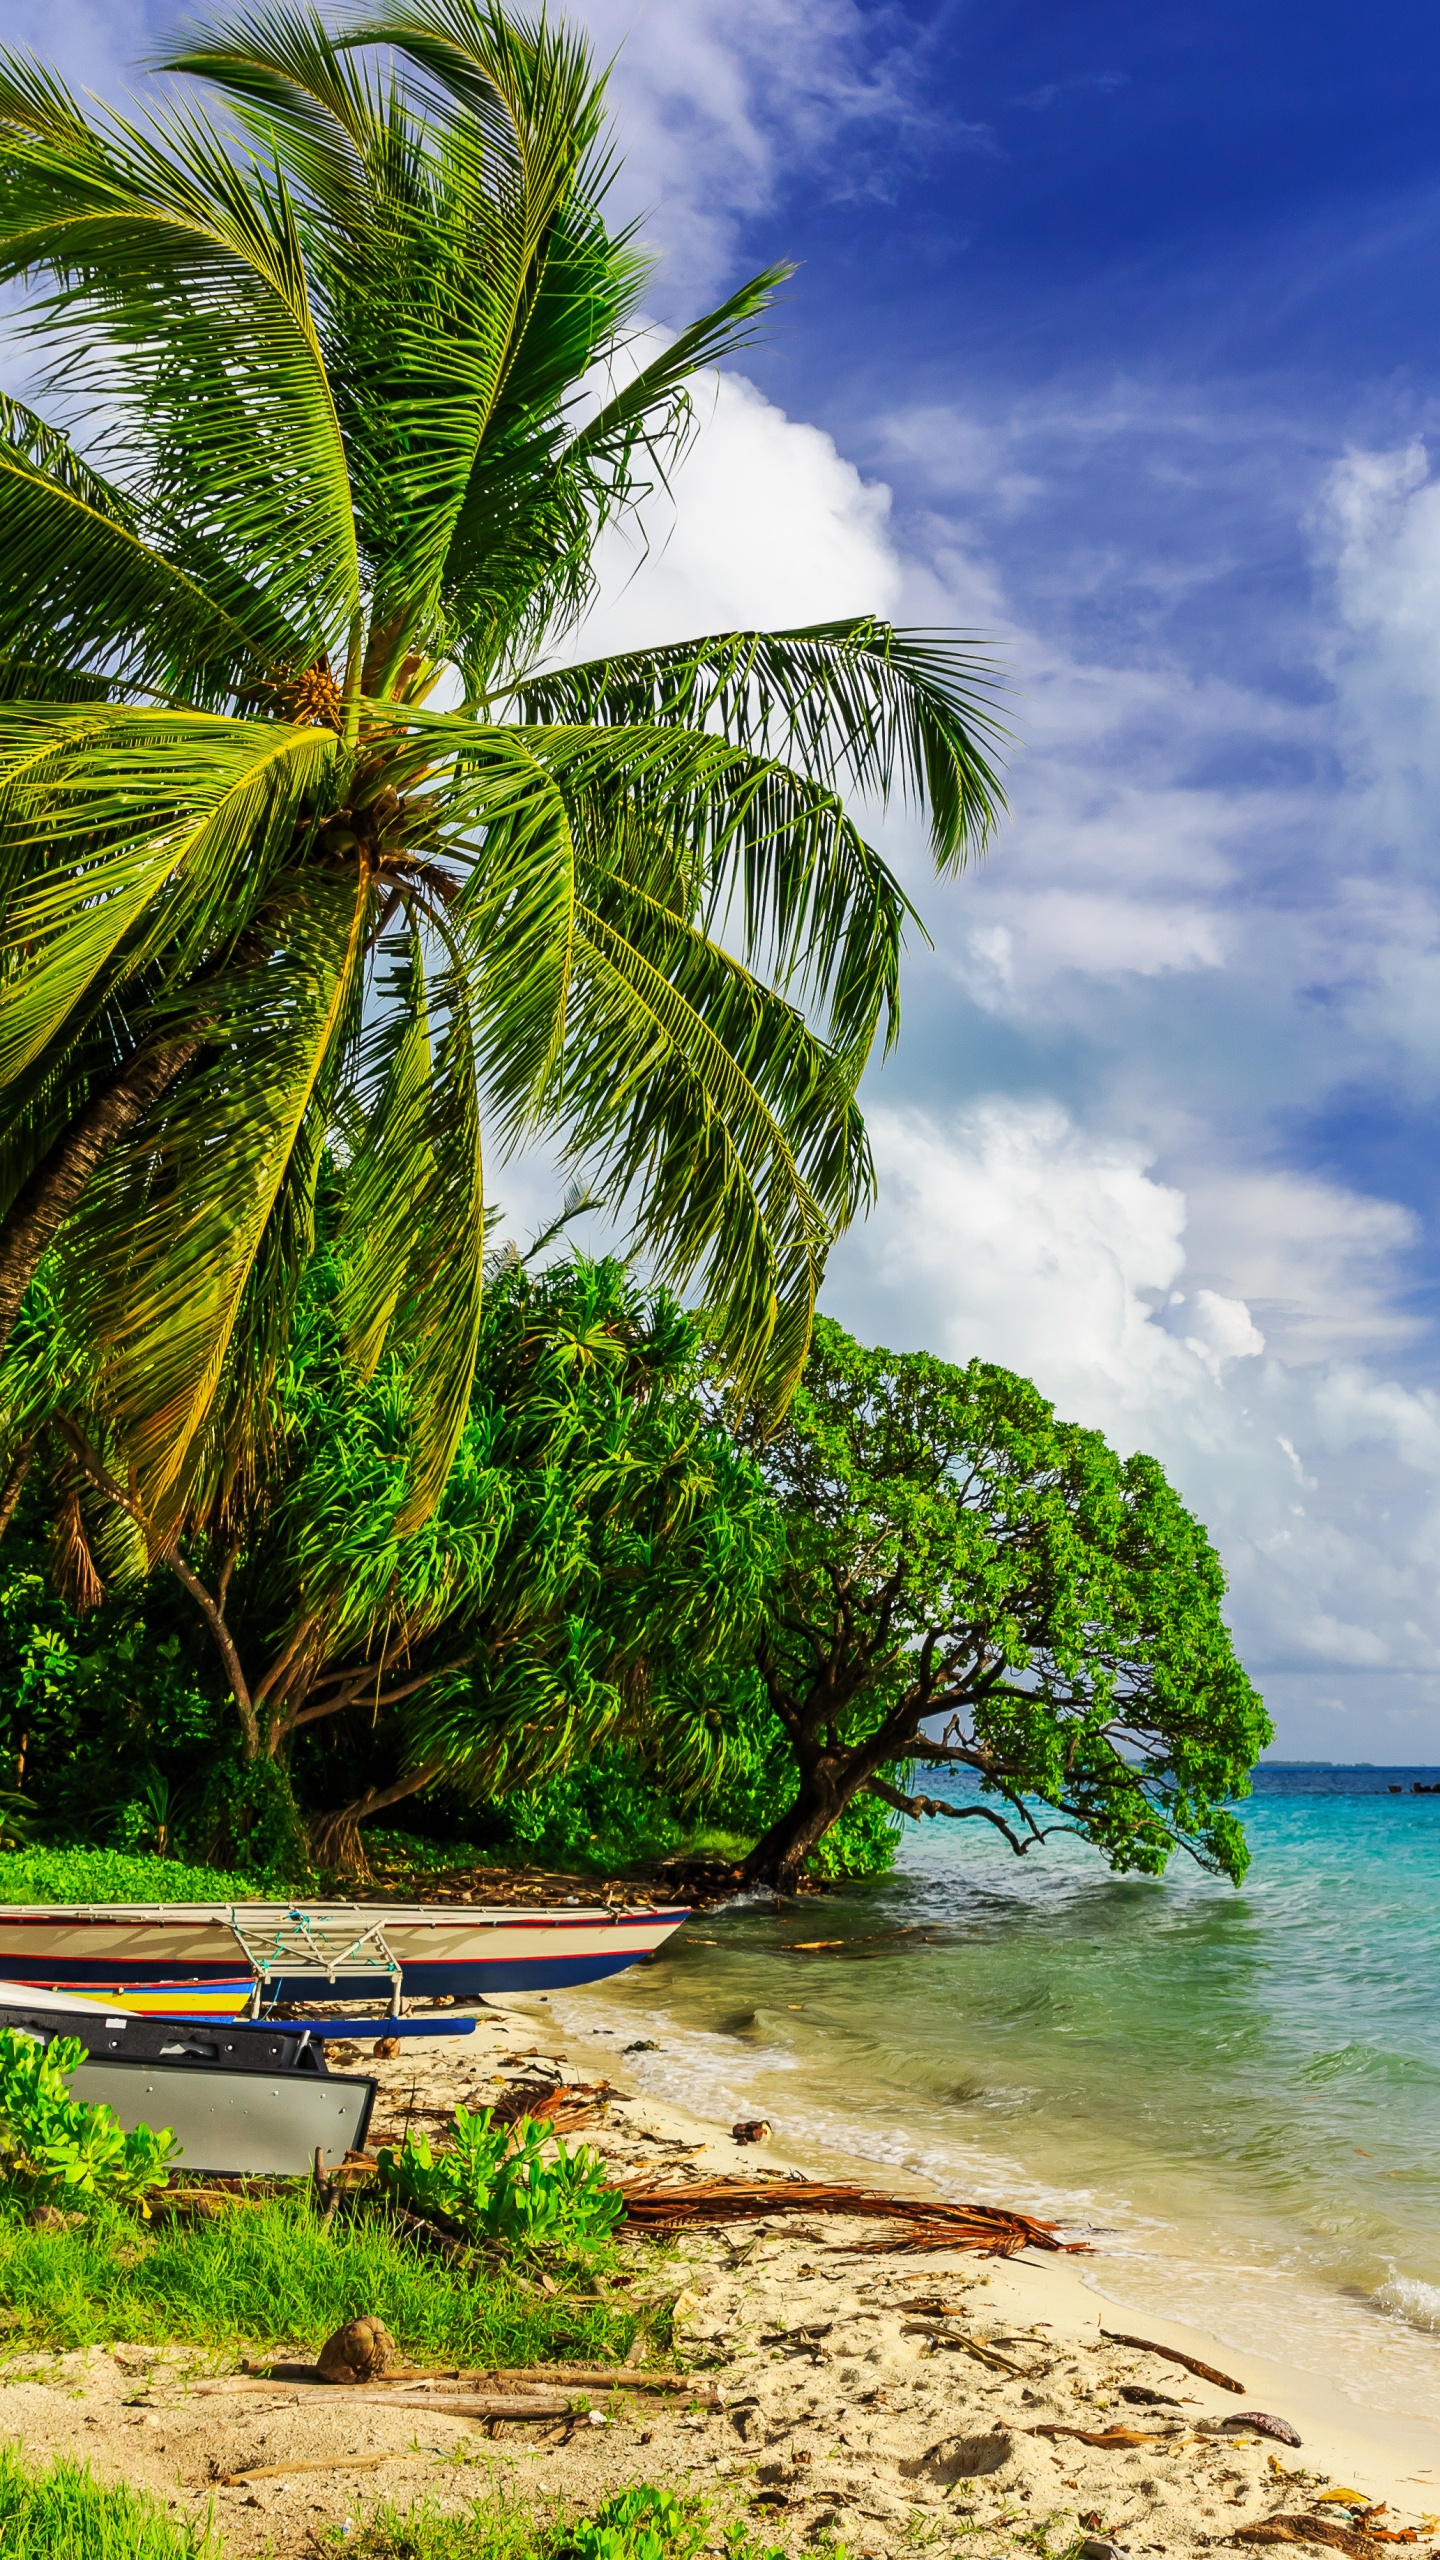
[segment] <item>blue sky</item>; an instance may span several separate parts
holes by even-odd
[[[826,1303],[870,1338],[1002,1359],[1033,1374],[1065,1411],[1159,1454],[1215,1532],[1232,1578],[1234,1624],[1291,1756],[1440,1759],[1440,1336],[1436,1336],[1440,1069],[1440,419],[1440,20],[1413,0],[1380,13],[1329,5],[857,5],[851,0],[587,0],[575,10],[616,64],[624,201],[665,256],[652,307],[664,327],[776,256],[801,262],[768,341],[720,386],[643,565],[612,548],[592,638],[617,640],[865,607],[981,628],[1001,641],[1014,686],[1013,818],[981,871],[937,888],[903,816],[884,830],[926,913],[936,948],[911,956],[902,1049],[869,1092],[883,1187],[875,1216],[836,1251]],[[11,32],[109,91],[173,17],[153,0],[11,0]]]

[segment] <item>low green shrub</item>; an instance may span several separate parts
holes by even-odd
[[[709,2524],[707,2509],[697,2500],[683,2500],[647,2484],[636,2484],[605,2501],[591,2518],[542,2524],[532,2511],[503,2497],[482,2498],[461,2514],[443,2513],[427,2500],[405,2511],[383,2503],[354,2535],[331,2527],[334,2540],[354,2560],[693,2560],[704,2544]],[[728,2560],[785,2560],[784,2553],[756,2551],[745,2528],[732,2528],[724,2540]]]
[[[174,1859],[93,1849],[26,1847],[0,1854],[0,1903],[33,1904],[224,1902],[255,1897],[255,1880],[219,1868],[187,1865]]]
[[[714,2549],[709,2511],[704,2504],[640,2482],[606,2500],[592,2517],[544,2524],[525,2506],[499,2495],[477,2500],[464,2513],[443,2512],[427,2500],[404,2511],[382,2503],[356,2531],[333,2526],[313,2537],[318,2548],[330,2540],[352,2560],[695,2560],[701,2549]],[[732,2519],[719,2538],[725,2560],[789,2560],[782,2548],[761,2545],[746,2522]],[[844,2545],[831,2545],[832,2560],[844,2560]]]
[[[385,2215],[363,2210],[323,2228],[306,2194],[236,2205],[215,2222],[142,2224],[132,2214],[98,2205],[75,2228],[36,2230],[15,2207],[0,2212],[0,2343],[69,2350],[119,2340],[143,2344],[184,2341],[228,2353],[288,2345],[315,2349],[333,2331],[363,2312],[379,2316],[410,2360],[486,2369],[544,2363],[617,2361],[637,2332],[633,2312],[601,2302],[558,2264],[559,2290],[548,2295],[507,2265],[460,2269],[406,2238]]]
[[[524,2249],[584,2254],[607,2244],[623,2210],[621,2197],[605,2180],[604,2163],[585,2146],[571,2152],[561,2143],[552,2159],[543,2155],[552,2129],[527,2118],[514,2127],[495,2123],[488,2108],[473,2115],[462,2107],[455,2110],[453,2147],[435,2155],[426,2137],[409,2131],[399,2149],[379,2152],[380,2176],[384,2192],[400,2205],[422,2215],[439,2213],[476,2238],[496,2239]]]
[[[591,2518],[580,2521],[564,2538],[564,2560],[692,2560],[705,2541],[708,2524],[707,2512],[696,2500],[680,2501],[672,2492],[640,2482],[606,2499]]]
[[[148,2208],[146,2198],[164,2185],[179,2147],[170,2131],[155,2132],[143,2124],[127,2133],[109,2105],[88,2103],[70,2095],[69,2077],[85,2057],[86,2048],[77,2038],[54,2039],[48,2046],[7,2027],[0,2031],[0,2187],[28,2205],[60,2201],[71,2205],[96,2198]]]
[[[101,2486],[86,2467],[62,2456],[43,2469],[30,2468],[12,2445],[0,2449],[0,2550],[7,2560],[220,2560],[210,2528],[171,2519],[149,2494],[124,2486]]]

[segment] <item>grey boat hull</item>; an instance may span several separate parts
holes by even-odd
[[[254,2071],[198,2070],[93,2058],[79,2065],[70,2084],[77,2099],[109,2105],[127,2131],[143,2123],[172,2131],[180,2145],[180,2171],[279,2176],[303,2176],[319,2147],[333,2164],[348,2150],[363,2150],[375,2085],[371,2080],[291,2071],[272,2075]]]

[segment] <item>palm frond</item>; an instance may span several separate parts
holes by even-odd
[[[293,819],[306,793],[322,785],[334,762],[337,742],[327,731],[121,707],[0,703],[0,880],[11,884],[0,918],[0,1090],[25,1071],[95,991],[134,977],[164,953],[164,976],[183,979],[216,944],[236,934],[290,840]]]
[[[483,1166],[475,1033],[466,972],[453,961],[427,986],[422,931],[413,917],[392,950],[390,973],[359,1063],[357,1083],[368,1108],[350,1163],[340,1241],[345,1269],[335,1308],[355,1375],[368,1380],[385,1351],[403,1359],[409,1394],[408,1492],[399,1523],[403,1532],[429,1515],[441,1495],[468,1408],[479,1337],[484,1256]]]
[[[510,701],[531,720],[707,726],[759,755],[792,764],[830,788],[849,786],[884,803],[895,793],[929,813],[933,852],[941,869],[955,870],[988,842],[1006,803],[992,758],[1005,736],[995,705],[1001,681],[995,662],[963,634],[901,630],[872,615],[789,630],[725,632],[527,677],[494,697],[496,709]]]
[[[54,699],[59,685],[84,680],[102,697],[132,691],[182,695],[200,707],[226,707],[238,688],[266,680],[298,645],[267,608],[251,617],[261,628],[247,628],[234,609],[234,581],[215,560],[205,567],[220,570],[218,595],[141,531],[133,502],[81,460],[70,441],[13,402],[0,417],[0,539],[9,572],[0,605],[0,657],[6,670],[8,694]]]
[[[95,409],[115,412],[108,439],[122,455],[143,449],[150,497],[165,514],[222,544],[240,570],[261,569],[274,609],[304,634],[311,657],[343,646],[362,602],[349,471],[310,299],[293,203],[280,171],[240,165],[221,134],[194,109],[159,113],[150,132],[116,115],[92,124],[62,85],[19,56],[0,57],[0,278],[51,275],[54,288],[27,325],[53,349],[52,384],[83,387]]]
[[[126,1461],[153,1555],[165,1551],[184,1513],[192,1480],[204,1457],[204,1427],[223,1376],[255,1261],[298,1149],[315,1165],[319,1151],[305,1131],[324,1126],[346,1049],[356,1034],[373,889],[367,877],[317,874],[290,897],[265,960],[212,979],[203,990],[205,1049],[193,1070],[101,1168],[55,1251],[55,1292],[67,1329],[104,1347],[93,1397]]]

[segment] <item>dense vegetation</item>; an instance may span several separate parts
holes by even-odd
[[[0,281],[20,288],[44,413],[0,399],[0,987],[0,1484],[8,1495],[38,1430],[61,1429],[81,1478],[118,1484],[148,1555],[175,1572],[265,1450],[271,1380],[309,1260],[325,1151],[341,1138],[352,1170],[336,1318],[357,1381],[396,1357],[408,1381],[406,1529],[434,1514],[465,1428],[482,1321],[483,1145],[538,1132],[605,1185],[653,1271],[702,1289],[730,1376],[777,1406],[800,1370],[827,1245],[864,1200],[872,1177],[855,1089],[882,1021],[893,1031],[906,897],[841,798],[901,791],[924,810],[942,872],[984,841],[996,814],[986,674],[967,643],[862,617],[792,633],[732,632],[566,667],[562,647],[591,594],[598,534],[632,515],[689,432],[689,381],[748,340],[780,276],[768,270],[657,351],[638,326],[649,269],[630,235],[607,227],[604,85],[581,38],[484,0],[400,0],[347,26],[262,6],[192,30],[167,67],[197,83],[141,121],[88,106],[33,60],[0,61]]]
[[[340,1355],[330,1249],[317,1254],[275,1390],[268,1470],[234,1497],[224,1543],[191,1548],[206,1608],[124,1543],[124,1513],[88,1486],[66,1504],[64,1443],[40,1447],[0,1564],[0,1666],[16,1780],[32,1793],[44,1837],[223,1861],[224,1877],[354,1871],[364,1864],[358,1824],[406,1800],[417,1864],[530,1854],[581,1865],[626,1863],[708,1843],[768,1882],[883,1867],[905,1815],[988,1819],[1020,1850],[1059,1824],[1078,1830],[1120,1867],[1156,1871],[1177,1842],[1232,1877],[1243,1870],[1243,1837],[1228,1810],[1269,1730],[1223,1625],[1219,1560],[1151,1460],[1120,1461],[1098,1435],[1061,1424],[1031,1386],[1003,1371],[864,1350],[823,1319],[787,1420],[760,1439],[718,1397],[703,1331],[664,1290],[644,1290],[615,1262],[512,1263],[491,1277],[470,1415],[438,1511],[406,1528],[406,1378],[391,1359],[358,1388]],[[232,1689],[236,1662],[266,1723],[266,1752],[247,1762]],[[960,1774],[963,1794],[915,1795],[915,1762]],[[80,1872],[52,1868],[53,1887],[82,1900]],[[95,1869],[92,1893],[119,1893],[118,1875]],[[133,1792],[116,1801],[115,1766],[133,1770]]]
[[[791,633],[734,632],[564,668],[562,644],[592,593],[598,535],[636,510],[689,431],[691,378],[746,341],[780,274],[770,270],[660,350],[637,331],[646,263],[606,218],[602,83],[581,40],[486,0],[397,0],[361,25],[260,8],[195,33],[169,64],[217,98],[139,125],[85,106],[32,62],[0,61],[0,277],[24,291],[47,413],[0,399],[0,1711],[0,1857],[35,1839],[53,1889],[95,1850],[252,1882],[364,1873],[364,1826],[402,1807],[417,1856],[520,1852],[612,1864],[708,1840],[771,1884],[883,1865],[907,1814],[988,1819],[1021,1851],[1059,1823],[1124,1867],[1158,1870],[1175,1844],[1238,1876],[1244,1843],[1227,1810],[1268,1730],[1220,1619],[1221,1568],[1156,1467],[1069,1427],[1006,1372],[865,1352],[813,1315],[826,1252],[872,1181],[856,1090],[882,1024],[893,1037],[906,898],[845,804],[903,794],[922,810],[942,873],[983,845],[998,812],[989,673],[965,642],[860,618]],[[538,1133],[602,1187],[636,1250],[623,1264],[483,1253],[482,1141]],[[965,1801],[911,1793],[916,1761],[964,1773]]]

